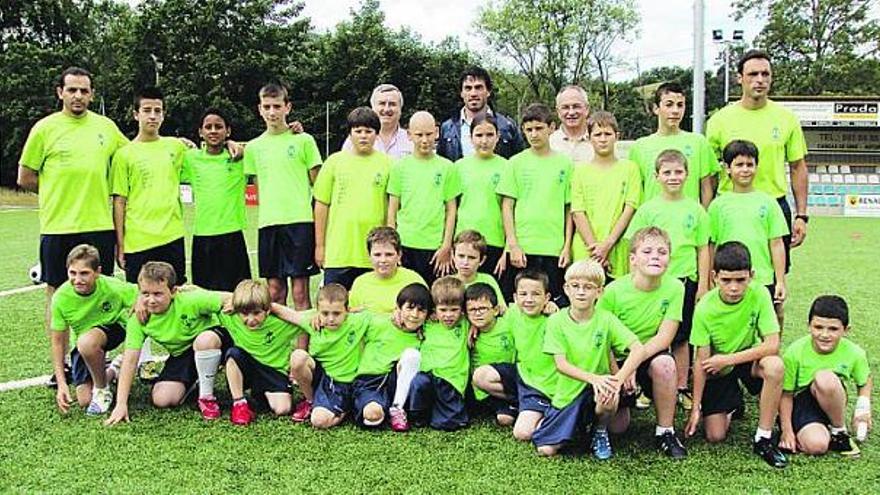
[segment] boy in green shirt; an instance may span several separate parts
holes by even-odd
[[[685,291],[681,323],[672,342],[672,353],[676,363],[678,399],[685,410],[691,410],[691,394],[688,388],[690,361],[689,339],[695,302],[708,291],[711,256],[708,245],[709,235],[709,216],[697,201],[683,195],[683,188],[690,176],[688,159],[679,151],[669,148],[658,155],[652,180],[660,184],[661,194],[641,205],[635,214],[624,236],[629,241],[639,229],[653,226],[658,227],[668,233],[671,243],[671,251],[667,273],[683,282]]]
[[[510,322],[507,318],[498,318],[499,307],[496,291],[488,284],[479,282],[471,285],[465,290],[465,309],[473,338],[473,344],[471,352],[472,383],[475,400],[482,401],[489,398],[488,404],[495,414],[497,423],[502,426],[513,426],[517,413],[517,379],[515,361],[515,350]]]
[[[571,183],[572,218],[578,235],[572,246],[572,256],[574,260],[590,258],[600,263],[612,279],[624,276],[629,271],[628,244],[623,235],[640,201],[641,193],[641,178],[638,165],[628,160],[618,160],[615,154],[615,146],[619,129],[617,121],[610,112],[598,111],[590,115],[588,122],[588,130],[594,150],[594,158],[592,162],[576,168]]]
[[[639,166],[643,186],[641,202],[644,203],[661,195],[661,184],[656,181],[655,163],[660,154],[665,150],[676,150],[686,157],[689,172],[680,189],[683,196],[707,207],[714,196],[714,177],[720,171],[717,158],[707,139],[703,135],[682,130],[680,125],[686,111],[686,92],[678,83],[668,82],[660,85],[654,93],[653,112],[657,117],[657,131],[653,134],[637,139],[629,149],[628,158]]]
[[[245,174],[256,175],[259,188],[259,275],[267,279],[273,302],[286,305],[289,279],[293,305],[298,311],[311,307],[309,295],[309,277],[319,272],[314,262],[315,244],[315,228],[312,210],[312,187],[321,165],[321,157],[314,139],[306,133],[291,134],[286,119],[292,108],[287,89],[281,85],[269,83],[259,90],[259,112],[267,129],[247,145],[244,158]]]
[[[430,293],[424,284],[414,283],[403,288],[397,296],[395,316],[378,315],[373,318],[367,331],[363,352],[354,386],[353,400],[357,424],[367,427],[379,427],[388,418],[392,430],[398,432],[408,431],[410,427],[404,407],[408,397],[411,383],[419,369],[420,359],[421,330],[429,313],[433,310],[433,302]]]
[[[771,466],[781,468],[787,466],[787,459],[772,439],[772,430],[779,409],[784,369],[782,360],[778,354],[780,342],[780,327],[774,313],[770,294],[758,284],[752,283],[754,274],[748,249],[743,243],[732,241],[719,246],[714,258],[712,275],[716,288],[708,292],[696,305],[690,342],[695,348],[693,371],[694,403],[685,431],[687,437],[694,435],[702,418],[706,439],[712,443],[725,441],[733,414],[744,406],[740,383],[753,395],[760,393],[758,424],[752,450]]]
[[[453,242],[453,262],[456,270],[455,277],[460,279],[466,288],[475,283],[485,283],[494,289],[497,298],[500,314],[503,314],[507,306],[504,300],[502,292],[495,278],[490,274],[477,271],[488,261],[486,240],[479,232],[472,230],[465,230],[458,233]]]
[[[511,269],[507,277],[511,282],[518,272],[527,268],[539,269],[548,274],[552,298],[560,297],[562,293],[562,270],[570,263],[571,229],[569,220],[570,186],[573,166],[571,160],[565,155],[551,151],[548,138],[555,128],[551,111],[544,104],[530,104],[523,112],[522,128],[530,147],[512,157],[496,188],[496,192],[502,196],[502,212],[507,248],[509,252]],[[513,288],[508,286],[505,290],[505,299],[511,300]]]
[[[347,119],[349,134],[353,146],[351,151],[341,151],[328,157],[317,178],[314,186],[315,250],[315,263],[324,270],[324,284],[338,283],[349,289],[358,276],[369,271],[370,265],[369,253],[365,250],[364,240],[372,229],[386,223],[386,190],[391,164],[390,158],[383,153],[374,151],[373,146],[380,128],[379,118],[373,110],[367,107],[359,107],[350,112]]]
[[[669,350],[681,321],[684,288],[680,281],[665,273],[670,260],[671,242],[666,232],[656,227],[648,227],[635,232],[630,245],[630,273],[608,285],[596,307],[612,312],[631,331],[635,333],[642,345],[645,358],[638,367],[635,374],[635,383],[627,382],[624,387],[626,394],[623,400],[633,399],[624,405],[635,406],[634,384],[638,384],[644,394],[653,401],[656,413],[655,444],[661,452],[674,459],[684,459],[688,453],[674,433],[676,402],[676,371],[675,362]],[[618,433],[625,432],[631,422],[629,408],[622,408],[618,413],[611,425],[611,432]]]
[[[366,243],[373,271],[358,276],[352,285],[349,297],[349,302],[352,308],[383,314],[391,314],[395,308],[395,302],[400,290],[413,283],[421,284],[427,288],[427,284],[417,272],[400,266],[401,254],[401,238],[393,228],[381,226],[371,230],[366,239]]]
[[[419,111],[410,118],[408,132],[414,147],[412,155],[401,158],[392,166],[387,186],[388,198],[387,224],[399,231],[402,243],[402,265],[419,273],[429,285],[438,276],[446,275],[452,268],[451,253],[457,206],[456,199],[462,192],[451,162],[435,153],[435,144],[437,136],[437,127],[433,116],[429,112]]]
[[[845,336],[849,330],[849,315],[846,300],[834,295],[825,295],[815,299],[811,306],[808,317],[810,334],[799,338],[789,346],[783,355],[785,369],[780,410],[781,433],[780,447],[793,452],[798,451],[813,455],[821,455],[830,450],[854,458],[861,453],[847,431],[845,418],[847,399],[845,381],[851,380],[859,387],[852,422],[860,441],[864,441],[872,422],[870,400],[873,381],[865,351]]]
[[[301,329],[270,314],[272,300],[267,285],[261,281],[243,280],[234,290],[231,301],[234,314],[219,313],[220,324],[229,331],[234,345],[224,353],[225,370],[230,393],[232,397],[231,422],[237,425],[249,425],[256,416],[244,395],[246,389],[251,389],[253,401],[259,404],[265,404],[277,416],[290,414],[292,405],[291,389],[288,374],[289,361],[292,347]]]
[[[787,296],[785,281],[786,269],[786,255],[782,237],[789,232],[782,210],[770,196],[755,189],[753,184],[758,164],[758,148],[749,141],[733,140],[724,149],[723,155],[726,171],[733,185],[732,192],[721,195],[709,205],[710,231],[711,241],[715,246],[733,240],[743,242],[749,250],[754,268],[754,277],[756,282],[767,287],[773,299],[777,316],[782,327],[784,302]]]
[[[175,269],[166,262],[146,262],[138,278],[139,302],[149,315],[145,323],[134,317],[129,319],[126,329],[125,352],[118,382],[116,405],[105,424],[110,425],[129,420],[128,400],[139,355],[147,336],[168,350],[169,356],[151,391],[151,399],[154,406],[160,408],[176,407],[182,403],[191,387],[198,381],[199,394],[198,405],[204,420],[213,420],[220,416],[219,404],[213,394],[214,380],[222,355],[232,344],[229,334],[218,322],[217,315],[223,307],[227,297],[220,293],[201,290],[177,291]]]
[[[637,336],[630,331],[610,312],[594,307],[603,290],[605,278],[603,266],[592,260],[582,260],[572,264],[565,272],[565,290],[571,306],[548,317],[543,352],[553,355],[558,373],[551,406],[531,438],[540,455],[555,456],[562,447],[580,437],[588,425],[595,419],[591,441],[592,454],[599,460],[610,459],[612,452],[608,432],[608,424],[617,412],[621,387],[635,371],[643,356],[642,346]],[[621,355],[628,351],[629,355],[616,373],[611,373],[612,354]]]
[[[86,408],[86,414],[95,415],[108,413],[113,397],[108,384],[115,378],[116,371],[112,366],[105,369],[105,353],[117,347],[125,340],[125,323],[138,294],[137,286],[123,282],[115,278],[102,275],[99,250],[90,245],[82,244],[73,248],[67,258],[68,280],[54,292],[51,304],[52,356],[57,383],[56,402],[61,413],[68,412],[71,399],[64,368],[65,348],[69,340],[69,332],[73,332],[76,346],[70,353],[71,370],[79,405]]]
[[[200,119],[199,135],[202,139],[202,148],[189,150],[184,155],[180,182],[191,184],[195,207],[191,260],[191,271],[194,285],[210,290],[232,291],[240,281],[251,278],[250,263],[243,231],[246,226],[246,219],[244,198],[246,183],[242,162],[231,158],[226,144],[231,132],[230,122],[222,111],[216,108],[207,108]]]
[[[461,317],[464,300],[464,287],[461,281],[448,275],[435,281],[431,289],[437,321],[431,321],[425,324],[423,341],[420,350],[421,354],[420,371],[412,381],[406,415],[418,426],[428,425],[432,428],[447,431],[452,431],[466,427],[469,420],[464,398],[469,372],[469,361],[467,345],[469,330],[467,320]]]
[[[353,383],[356,378],[363,350],[363,341],[373,316],[368,313],[349,313],[348,292],[341,284],[333,283],[320,288],[317,298],[317,311],[299,312],[279,304],[272,304],[272,312],[281,319],[301,327],[309,336],[308,350],[295,349],[290,357],[290,379],[299,386],[303,399],[295,408],[292,420],[299,423],[308,420],[314,428],[327,429],[338,426],[353,409]]]

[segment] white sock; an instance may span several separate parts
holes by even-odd
[[[770,439],[772,435],[772,431],[770,430],[765,430],[759,427],[758,427],[755,434],[754,441],[756,442],[763,438],[766,439]]]
[[[144,342],[142,346],[141,351],[139,356],[138,365],[139,366],[145,362],[153,360],[153,356],[151,346],[152,338],[147,337]]]
[[[242,397],[242,398],[236,400],[235,399],[233,403],[236,404],[245,403],[247,402],[246,398]]]
[[[660,436],[666,433],[667,432],[674,433],[674,427],[664,427],[657,425],[655,428],[655,436]]]
[[[412,348],[404,349],[398,362],[398,372],[395,392],[392,403],[392,407],[403,408],[407,398],[412,380],[418,372],[420,364],[420,354],[418,350]]]
[[[221,351],[218,349],[195,351],[195,363],[198,375],[199,385],[199,397],[213,396],[214,380],[221,358]]]
[[[842,427],[835,427],[832,425],[833,426],[829,426],[830,433],[833,435],[840,433],[844,433],[848,431],[845,425]]]

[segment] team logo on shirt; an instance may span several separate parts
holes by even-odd
[[[185,314],[181,314],[183,315],[180,315],[181,324],[187,328],[191,328],[193,325],[195,321],[195,319]]]
[[[105,145],[105,140],[104,135],[103,133],[99,133],[97,137],[98,138],[99,146],[104,147]]]
[[[509,338],[505,335],[501,337],[501,345],[503,349],[508,350],[512,347]]]
[[[347,338],[347,342],[352,345],[355,341],[355,335],[354,331],[350,331],[348,334]]]
[[[660,312],[661,316],[665,316],[667,312],[670,305],[670,303],[669,299],[662,299],[660,305]]]
[[[685,220],[684,225],[684,229],[688,231],[692,230],[695,226],[695,219],[694,215],[689,213],[686,217]]]
[[[563,169],[562,168],[559,172],[558,178],[558,182],[561,184],[565,183],[566,171]]]
[[[296,153],[296,149],[295,145],[292,144],[288,146],[287,150],[287,154],[288,158],[294,158]]]
[[[274,338],[274,334],[272,330],[268,330],[265,335],[264,338],[264,344],[269,345],[273,342]]]
[[[780,139],[781,135],[781,131],[779,127],[778,126],[774,126],[771,131],[771,136],[774,141],[778,141]]]
[[[845,363],[840,363],[835,370],[835,374],[842,376],[849,376],[850,371],[849,366]]]
[[[753,310],[750,315],[749,329],[753,330],[757,329],[758,323],[759,315],[757,311]]]
[[[383,178],[381,173],[377,172],[375,175],[374,180],[374,185],[377,186],[382,186],[382,184]]]
[[[768,213],[768,209],[766,205],[762,205],[759,209],[759,217],[762,219],[766,218]]]
[[[494,173],[491,178],[491,181],[493,185],[497,186],[500,180],[500,174],[498,173]]]
[[[682,151],[687,157],[691,157],[693,154],[693,148],[690,144],[686,144],[688,145],[685,145]]]
[[[593,335],[593,344],[595,348],[602,348],[604,344],[606,336],[606,329],[601,329],[596,331]]]
[[[434,178],[434,185],[436,186],[440,186],[442,182],[442,173],[440,172],[436,172]]]
[[[109,301],[104,301],[101,306],[101,310],[104,312],[110,312],[112,309],[112,303]]]

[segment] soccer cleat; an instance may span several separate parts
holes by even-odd
[[[91,415],[101,415],[107,413],[110,409],[113,399],[113,395],[109,387],[101,389],[94,388],[91,401],[86,410],[86,414]]]
[[[398,432],[404,432],[409,431],[410,427],[406,413],[404,409],[396,407],[392,407],[389,409],[390,421],[390,426],[393,431]]]
[[[296,404],[293,414],[292,413],[291,420],[295,422],[300,423],[307,421],[310,417],[312,410],[312,402],[305,399],[303,399]]]
[[[655,444],[659,450],[671,458],[677,460],[687,458],[687,451],[681,442],[672,431],[668,431],[660,435],[655,436]]]
[[[246,400],[234,402],[231,411],[231,421],[233,424],[245,426],[250,424],[254,420],[255,416],[248,403]]]
[[[207,396],[198,398],[198,406],[201,412],[202,418],[206,420],[213,420],[219,418],[221,414],[219,404],[214,396]]]
[[[636,409],[642,410],[650,408],[652,404],[652,400],[643,393],[641,393],[637,396],[635,405]]]
[[[693,404],[693,399],[692,392],[687,389],[679,389],[677,399],[683,410],[688,411],[692,410]]]
[[[591,441],[591,450],[595,458],[599,460],[606,460],[611,458],[613,454],[607,429],[597,430],[593,433]]]
[[[762,438],[753,443],[753,451],[757,454],[770,466],[778,468],[783,468],[787,466],[787,460],[785,456],[778,448],[771,438]]]
[[[860,449],[849,434],[845,431],[843,431],[832,434],[829,444],[829,450],[840,453],[842,456],[852,458],[858,458],[860,455]]]

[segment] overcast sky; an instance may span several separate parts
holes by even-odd
[[[640,33],[630,46],[621,46],[623,58],[632,62],[630,68],[617,69],[612,75],[613,80],[635,78],[635,59],[642,71],[651,67],[671,65],[691,66],[693,57],[693,0],[637,0],[641,16]],[[450,35],[456,36],[467,46],[486,47],[472,26],[482,2],[471,0],[379,0],[386,17],[386,24],[393,28],[407,26],[428,41],[439,41]],[[726,37],[730,37],[733,29],[742,29],[747,41],[752,40],[762,25],[753,21],[737,23],[730,18],[732,0],[705,0],[705,39],[704,44],[707,69],[715,64],[718,48],[711,40],[712,29],[724,29]],[[329,29],[350,16],[350,10],[359,6],[359,0],[307,0],[304,14],[311,18],[312,25],[321,30]]]

